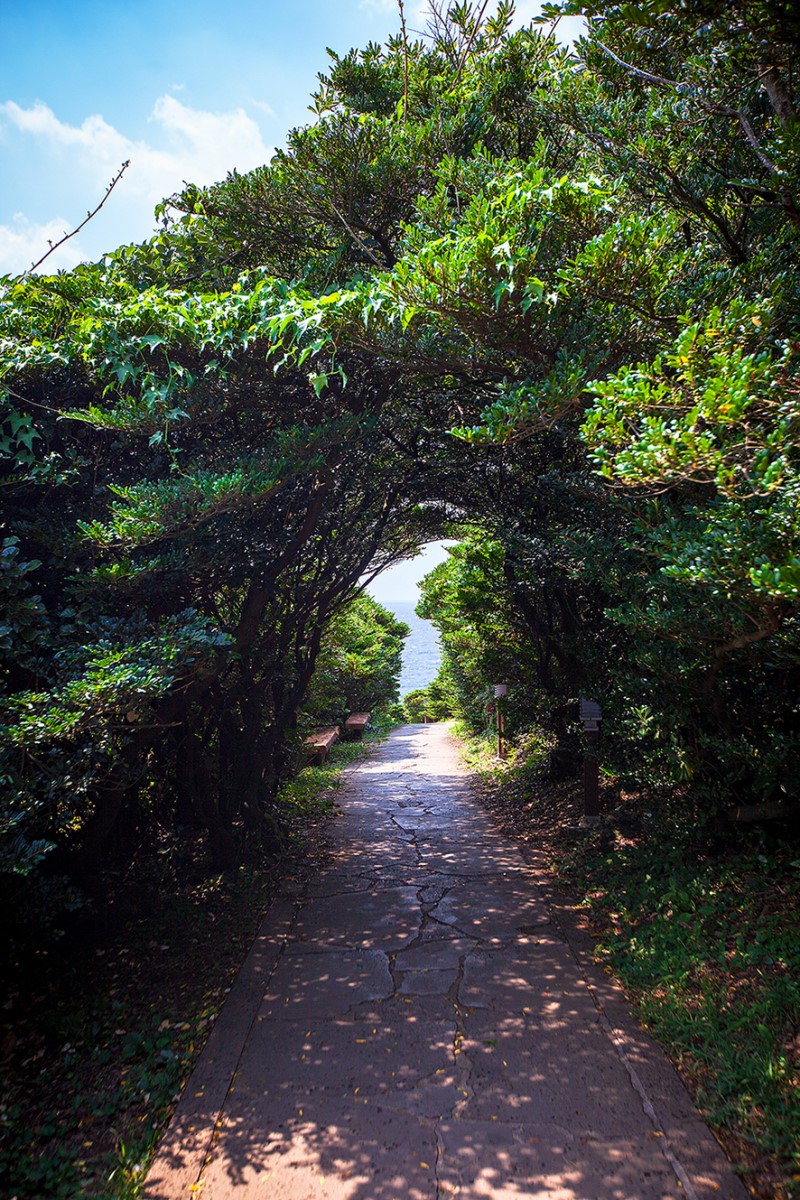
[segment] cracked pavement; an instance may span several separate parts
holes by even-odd
[[[743,1200],[746,1194],[665,1058],[631,1017],[619,988],[593,965],[588,941],[532,856],[498,833],[473,797],[447,728],[434,725],[397,729],[369,760],[350,772],[333,829],[332,859],[298,895],[288,889],[273,905],[182,1097],[144,1188],[146,1200],[438,1200],[442,1198],[528,1200]]]

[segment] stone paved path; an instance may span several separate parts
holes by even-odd
[[[472,797],[444,726],[405,726],[351,775],[335,826],[335,852],[330,863],[299,896],[285,895],[273,906],[186,1091],[148,1179],[147,1200],[434,1200],[438,1198],[536,1200],[740,1200],[746,1196],[665,1059],[630,1018],[619,990],[595,969],[567,911],[552,907],[543,874],[496,830]]]

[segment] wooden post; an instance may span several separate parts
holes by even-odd
[[[506,717],[504,703],[504,699],[508,691],[508,684],[494,684],[495,708],[498,749],[497,753],[500,759],[507,759],[506,724]]]
[[[589,745],[584,760],[584,820],[587,825],[594,825],[598,823],[600,814],[599,797],[599,766],[597,754],[597,743],[599,739],[599,730],[585,732]]]
[[[584,733],[587,741],[587,750],[584,760],[584,807],[583,824],[587,827],[593,827],[599,824],[600,815],[599,792],[599,765],[597,753],[599,738],[599,723],[602,719],[601,707],[595,702],[589,700],[581,699],[579,703],[580,718],[583,724]]]

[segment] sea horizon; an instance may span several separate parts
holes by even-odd
[[[401,699],[410,692],[427,686],[437,675],[441,661],[441,650],[438,633],[430,621],[424,620],[415,614],[416,601],[396,601],[380,600],[381,605],[409,626],[410,633],[404,644],[403,660],[399,690]]]

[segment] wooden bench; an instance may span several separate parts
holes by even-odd
[[[359,712],[357,713],[351,713],[346,720],[344,726],[345,734],[353,739],[362,737],[371,717],[371,712]]]
[[[320,729],[304,738],[304,751],[307,759],[315,765],[322,765],[325,761],[330,750],[339,738],[339,726]]]

